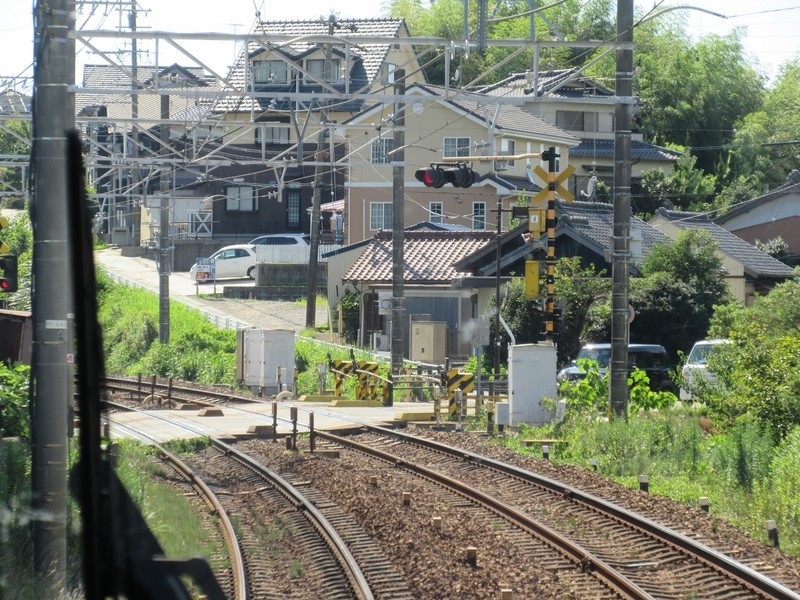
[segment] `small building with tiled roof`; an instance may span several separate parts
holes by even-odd
[[[785,183],[767,193],[737,205],[725,213],[713,219],[716,223],[750,243],[766,242],[779,237],[785,241],[788,247],[789,263],[800,264],[800,171],[792,170]]]
[[[705,213],[671,211],[660,207],[649,224],[674,239],[682,230],[697,229],[706,231],[718,245],[717,255],[721,258],[723,267],[725,271],[724,276],[736,300],[744,305],[750,305],[756,296],[768,293],[775,285],[793,277],[793,269],[712,221]]]
[[[469,286],[469,273],[462,273],[454,266],[464,258],[492,242],[495,236],[489,231],[437,231],[433,223],[430,228],[411,229],[404,231],[404,291],[406,320],[403,324],[404,355],[409,356],[409,322],[419,319],[447,323],[447,355],[452,358],[467,358],[470,353],[470,340],[461,335],[468,323],[479,316],[476,291]],[[368,346],[373,343],[374,334],[387,336],[391,330],[391,312],[381,308],[380,299],[392,297],[393,271],[392,231],[378,232],[373,238],[354,245],[349,259],[351,263],[342,276],[339,283],[343,291],[356,291],[361,298],[361,345]],[[341,254],[350,252],[346,247]]]

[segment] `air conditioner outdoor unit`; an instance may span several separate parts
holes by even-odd
[[[373,333],[373,349],[376,351],[389,351],[389,344],[390,342],[388,334],[378,333]]]

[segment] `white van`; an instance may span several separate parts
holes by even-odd
[[[708,358],[715,348],[721,345],[732,343],[727,339],[712,339],[697,341],[690,352],[682,369],[683,383],[681,387],[680,396],[682,400],[689,400],[693,399],[690,388],[701,378],[713,384],[715,379],[713,374],[708,371]]]

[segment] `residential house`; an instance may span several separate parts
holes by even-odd
[[[447,231],[424,228],[404,232],[404,293],[407,321],[403,323],[404,355],[410,356],[410,325],[412,321],[422,320],[446,323],[447,339],[447,355],[452,358],[466,359],[471,352],[470,340],[465,331],[469,329],[469,323],[479,317],[476,292],[464,278],[469,276],[454,267],[461,259],[492,242],[495,235],[488,231]],[[393,280],[392,232],[380,232],[372,238],[355,244],[350,257],[352,263],[341,277],[342,290],[357,292],[361,298],[360,345],[371,346],[391,332],[391,303],[385,306],[380,299],[391,299]]]
[[[556,147],[563,161],[568,161],[571,147],[578,143],[578,138],[516,106],[498,104],[495,98],[420,84],[406,88],[404,119],[404,222],[426,221],[462,225],[474,230],[497,230],[498,208],[501,230],[507,228],[510,218],[510,208],[519,196],[531,196],[540,190],[547,182],[534,180],[530,168],[541,163],[537,154],[550,147]],[[344,218],[349,240],[353,242],[369,238],[379,231],[392,229],[395,161],[393,131],[384,121],[395,108],[376,104],[344,122],[342,127],[349,137],[349,179],[347,183],[348,202]],[[416,170],[435,164],[453,166],[460,158],[465,158],[480,176],[469,188],[447,186],[431,189],[415,179]],[[523,156],[527,154],[533,156],[503,160],[475,160],[476,156]]]
[[[616,98],[614,92],[593,79],[582,74],[579,68],[538,73],[536,77],[532,72],[513,74],[498,83],[482,88],[481,93],[510,102],[515,102],[522,108],[578,137],[580,142],[570,149],[568,164],[576,168],[567,185],[576,198],[593,198],[598,180],[613,188],[614,152],[614,125]],[[631,185],[634,198],[638,191],[643,172],[658,168],[670,174],[681,153],[645,142],[641,133],[632,132],[631,137]]]
[[[695,229],[706,231],[718,245],[717,255],[721,258],[724,271],[723,275],[735,299],[745,306],[752,304],[756,296],[766,294],[777,284],[793,277],[793,269],[757,248],[714,222],[704,213],[670,211],[661,207],[649,223],[653,226],[674,239],[682,230]]]
[[[765,242],[780,237],[788,244],[789,263],[800,264],[800,171],[794,170],[788,176],[786,183],[763,195],[737,205],[730,210],[714,219],[717,224],[740,237],[751,244],[758,242]]]

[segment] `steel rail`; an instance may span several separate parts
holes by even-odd
[[[771,598],[782,600],[800,600],[800,594],[771,579],[734,559],[674,530],[594,495],[572,487],[561,482],[485,456],[448,446],[430,439],[413,436],[378,426],[363,424],[364,429],[374,432],[393,437],[500,471],[561,495],[604,514],[609,515],[635,528],[661,540],[669,545],[718,570],[747,588]],[[344,439],[336,435],[317,433],[337,442]]]
[[[193,472],[191,468],[178,457],[170,452],[149,435],[128,424],[125,428],[136,433],[137,437],[147,440],[162,455],[194,486],[198,489],[219,518],[223,535],[229,552],[233,576],[234,600],[248,600],[247,579],[244,567],[244,562],[233,525],[227,513],[212,490]]]
[[[613,591],[623,597],[637,599],[653,599],[651,595],[621,573],[589,551],[547,526],[501,501],[459,481],[422,466],[399,459],[393,455],[335,434],[317,431],[317,436],[372,456],[395,466],[405,468],[468,498],[497,513],[557,550],[571,560],[583,570],[594,573]]]

